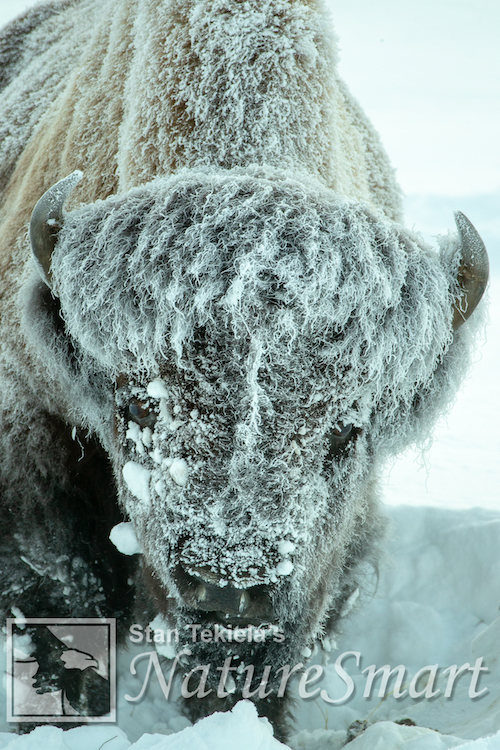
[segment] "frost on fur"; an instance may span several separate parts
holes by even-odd
[[[122,502],[136,525],[148,559],[168,590],[176,589],[171,573],[177,563],[193,575],[202,568],[219,580],[242,588],[263,584],[291,586],[295,611],[302,607],[301,595],[316,554],[342,555],[370,499],[359,500],[379,458],[397,452],[423,437],[462,366],[462,346],[451,334],[451,269],[443,266],[437,254],[367,204],[341,199],[312,179],[295,180],[287,173],[268,168],[186,171],[69,213],[53,259],[54,290],[60,300],[69,335],[111,376],[124,375],[128,384],[117,391],[117,405],[122,414],[133,397],[154,414],[154,424],[143,429],[124,418],[117,470],[123,465]],[[276,541],[284,538],[294,542],[294,577],[283,585],[278,572],[290,569],[277,552]],[[342,425],[352,425],[356,435],[345,451],[332,451],[331,432]],[[331,539],[317,538],[322,524],[336,530]]]
[[[18,607],[26,616],[115,616],[122,633],[134,618],[146,624],[159,617],[189,641],[184,626],[196,622],[283,631],[281,642],[231,644],[231,655],[241,663],[226,709],[241,696],[243,666],[293,665],[349,611],[367,566],[377,562],[384,524],[378,501],[377,478],[380,463],[412,443],[425,441],[438,414],[447,408],[466,367],[474,323],[452,330],[453,304],[460,296],[461,247],[456,235],[446,238],[440,255],[403,227],[399,189],[377,133],[336,73],[337,45],[319,0],[55,0],[29,11],[0,34],[0,198],[2,205],[0,300],[0,459],[3,542],[0,587],[4,608]],[[33,207],[48,188],[78,169],[85,175],[61,211],[62,229],[51,225],[41,279],[26,234]],[[229,651],[223,644],[196,643],[190,664],[223,664]],[[255,699],[259,710],[270,717],[284,738],[287,701]],[[216,699],[189,704],[192,719],[221,708]]]

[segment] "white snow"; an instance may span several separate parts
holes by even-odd
[[[294,567],[293,563],[289,560],[284,560],[277,565],[276,570],[277,574],[281,576],[285,576],[290,575]]]
[[[132,522],[122,522],[115,526],[111,531],[109,537],[114,546],[123,554],[128,555],[134,555],[142,552],[142,550],[137,539]]]
[[[232,711],[224,714],[216,713],[192,727],[186,729],[173,736],[161,738],[157,736],[147,735],[131,746],[130,750],[196,750],[276,750],[286,746],[274,739],[268,722],[258,718],[255,709],[251,703],[243,701],[236,705]]]
[[[142,430],[141,437],[142,442],[144,446],[150,448],[153,442],[153,435],[152,430],[148,427],[147,427]]]
[[[24,629],[25,625],[25,623],[24,625],[26,619],[24,615],[20,609],[16,606],[12,606],[11,609],[12,615],[16,618],[18,626],[22,629]]]
[[[130,743],[123,732],[116,727],[79,727],[65,732],[61,729],[50,726],[41,726],[32,731],[29,735],[20,736],[15,738],[10,735],[0,734],[0,750],[97,750],[105,744],[106,750],[126,750],[130,747]]]
[[[388,509],[393,525],[388,558],[383,566],[376,594],[371,598],[361,592],[361,606],[344,621],[343,632],[329,655],[325,652],[315,654],[308,666],[317,664],[324,674],[320,681],[307,685],[308,693],[319,687],[332,702],[349,694],[349,678],[353,686],[352,695],[332,706],[319,694],[312,700],[297,698],[296,733],[287,745],[294,750],[340,750],[346,743],[346,729],[353,721],[367,719],[370,727],[348,746],[356,750],[443,750],[457,746],[465,750],[498,750],[500,746],[500,559],[500,512],[477,508],[451,510],[442,508],[401,506]],[[140,705],[125,701],[124,694],[135,696],[140,692],[143,677],[130,674],[132,657],[155,645],[140,643],[119,654],[118,701],[118,727],[86,727],[68,732],[45,726],[22,738],[0,733],[0,750],[37,750],[45,747],[57,750],[95,750],[108,740],[107,748],[142,750],[234,750],[277,750],[280,746],[250,703],[240,702],[231,713],[216,714],[191,727],[180,713],[175,690],[167,701],[153,678]],[[393,692],[396,683],[394,675],[380,698],[381,676],[376,677],[365,699],[371,664],[377,668],[405,666],[406,673],[398,700]],[[418,671],[422,675],[415,689],[441,691],[434,699],[412,699],[409,694],[410,683]],[[155,634],[168,629],[160,617],[149,623]],[[458,674],[451,697],[445,697],[452,671]],[[395,721],[411,718],[418,726],[399,726]],[[473,671],[478,659],[488,671],[476,672],[476,682]],[[340,659],[346,675],[334,665]]]
[[[278,545],[278,550],[279,554],[285,556],[290,554],[295,550],[296,546],[293,542],[289,541],[281,541]]]
[[[425,750],[445,750],[445,748],[453,748],[463,744],[459,739],[451,737],[445,737],[427,728],[408,726],[401,726],[388,722],[380,722],[368,728],[365,733],[353,740],[349,746],[354,750],[380,750],[388,748],[392,750],[398,750],[403,747],[409,749],[416,750],[425,748]]]
[[[30,656],[33,646],[32,640],[30,634],[14,635],[13,642],[14,658],[25,659]]]
[[[147,392],[150,397],[157,399],[165,399],[169,398],[169,393],[167,388],[164,382],[160,379],[155,379],[148,384],[147,388]]]
[[[151,472],[140,464],[133,461],[129,461],[124,464],[122,471],[123,478],[133,496],[145,503],[150,503],[150,491],[149,489],[151,476]]]
[[[145,451],[142,431],[139,425],[133,421],[129,421],[128,426],[126,433],[126,439],[131,440],[135,443],[137,454],[144,455]]]
[[[176,484],[182,487],[186,485],[188,479],[189,473],[189,468],[187,463],[184,459],[174,458],[169,468],[169,472],[172,478]]]
[[[172,630],[161,615],[158,615],[148,624],[154,633],[153,638],[156,650],[160,655],[170,659],[174,659],[176,655],[177,651],[175,638],[172,634]]]

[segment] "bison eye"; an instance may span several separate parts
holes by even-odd
[[[336,455],[346,447],[357,435],[360,431],[351,424],[344,425],[338,424],[331,430],[328,436],[330,449],[329,450],[329,456],[332,457]]]
[[[126,417],[127,421],[132,421],[139,425],[141,428],[151,427],[156,423],[156,415],[154,411],[138,399],[133,399],[129,404],[127,408]]]

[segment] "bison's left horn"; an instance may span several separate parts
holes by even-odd
[[[63,220],[63,205],[72,191],[84,174],[78,170],[58,182],[43,194],[35,206],[32,213],[29,230],[29,236],[32,250],[40,273],[44,281],[51,287],[51,273],[50,269],[52,253],[54,249],[58,233],[62,226]]]
[[[471,316],[482,297],[486,288],[489,276],[489,261],[485,246],[480,236],[472,224],[462,212],[455,212],[455,219],[461,242],[461,261],[458,274],[458,281],[462,292],[456,300],[454,306],[453,329],[456,330]]]

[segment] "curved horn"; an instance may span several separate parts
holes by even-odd
[[[58,182],[43,194],[35,206],[32,213],[29,230],[29,236],[32,250],[37,263],[38,269],[45,283],[51,286],[51,274],[50,269],[52,253],[54,249],[58,232],[62,228],[63,218],[63,206],[69,195],[83,176],[82,171],[78,170]]]
[[[456,330],[471,316],[482,297],[486,288],[489,276],[489,261],[485,246],[480,236],[472,224],[462,212],[455,212],[455,219],[461,242],[462,255],[458,275],[458,281],[463,293],[458,296],[454,304],[453,330]]]

